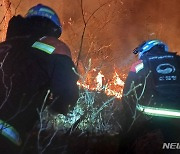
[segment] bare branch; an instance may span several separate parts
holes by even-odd
[[[6,16],[10,8],[11,4],[10,2],[4,16],[1,21],[0,24],[1,25],[5,19]]]
[[[113,1],[114,0],[110,1],[109,1],[101,5],[95,10],[93,12],[89,17],[86,22],[86,19],[85,21],[84,13],[83,4],[83,0],[81,0],[81,10],[84,24],[83,33],[82,31],[81,40],[80,47],[76,63],[76,69],[78,66],[79,61],[81,54],[83,45],[85,32],[86,32],[87,25],[92,17],[96,14],[95,13],[99,12],[97,11],[99,10],[106,5]]]
[[[16,12],[22,1],[23,0],[19,0],[18,4],[15,9],[15,13],[14,13],[16,16]]]
[[[49,90],[48,90],[43,102],[42,106],[40,110],[39,112],[38,110],[38,112],[40,119],[40,128],[38,132],[37,141],[38,151],[41,151],[42,147],[41,149],[40,142],[40,136],[42,131],[46,129],[43,127],[43,122],[42,115],[45,104],[47,99],[50,92]]]
[[[137,112],[136,107],[139,103],[141,99],[144,94],[145,88],[146,90],[147,80],[148,78],[151,73],[151,71],[149,71],[149,72],[145,78],[144,81],[144,83],[142,84],[139,84],[135,86],[134,81],[131,83],[131,87],[129,91],[125,94],[123,95],[127,97],[129,94],[133,92],[133,96],[135,97],[135,101],[134,99],[133,103],[136,103],[135,106],[135,108],[133,108],[133,111],[130,104],[128,103],[132,103],[132,102],[126,102],[128,105],[131,112],[133,116],[132,115],[133,120],[129,127],[127,132],[129,132],[134,124],[135,122],[136,121],[140,118],[141,114],[138,114],[137,116]],[[143,85],[143,88],[140,95],[139,97],[136,91],[136,89],[142,86]],[[150,99],[148,105],[152,102],[151,101]]]
[[[54,138],[58,131],[59,130],[56,130],[51,137],[49,141],[42,151],[43,154],[48,147],[49,147],[52,142],[53,138]]]

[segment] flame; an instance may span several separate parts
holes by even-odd
[[[96,77],[97,84],[96,89],[99,91],[101,91],[103,87],[103,80],[104,76],[101,71],[100,71]]]
[[[114,85],[124,86],[124,82],[122,81],[116,71],[114,77],[113,75],[114,81]]]
[[[116,71],[115,70],[114,75],[112,81],[107,83],[107,88],[106,86],[105,92],[107,95],[114,96],[117,98],[121,98],[122,96],[124,85],[124,80],[123,82]]]
[[[103,75],[102,71],[99,71],[97,74],[97,75],[93,81],[89,82],[83,82],[83,83],[79,81],[78,80],[77,85],[86,89],[95,91],[99,91],[103,92],[107,95],[109,96],[113,96],[120,99],[122,96],[124,85],[124,81],[120,78],[124,78],[123,79],[127,76],[124,74],[119,75],[116,71],[113,74],[112,79],[106,79],[104,73]],[[94,69],[93,71],[95,71]],[[121,76],[123,77],[120,77]]]

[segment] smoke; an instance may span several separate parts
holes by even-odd
[[[178,26],[179,28],[179,8],[178,6],[180,2],[174,0],[170,1],[156,0],[147,1],[139,0],[115,0],[109,1],[105,0],[97,1],[84,1],[84,6],[83,8],[86,13],[85,15],[86,19],[91,15],[93,11],[97,9],[101,5],[107,2],[110,2],[104,6],[96,12],[87,27],[83,48],[80,60],[83,64],[87,65],[88,58],[93,58],[93,64],[96,66],[101,64],[102,68],[103,69],[108,72],[111,71],[114,65],[121,69],[129,70],[130,65],[138,59],[132,54],[132,50],[139,45],[142,41],[150,39],[159,39],[163,41],[168,44],[171,51],[179,52],[179,40],[178,36],[179,32]],[[71,27],[75,33],[76,38],[69,43],[77,53],[82,32],[83,26],[82,15],[81,13],[80,2],[75,2],[71,5],[69,5],[69,10],[76,10],[76,13],[74,14],[70,11],[68,15],[65,7],[63,13],[66,12],[66,20],[71,17],[73,17],[72,20],[73,26],[69,24],[69,29],[64,33],[69,33]],[[68,43],[70,37],[72,38],[73,34],[67,38],[65,34],[65,39]],[[109,46],[108,48],[103,48],[103,50],[98,50],[104,46]]]
[[[100,67],[107,72],[114,71],[112,66],[116,66],[120,69],[124,69],[124,67],[127,71],[132,63],[138,59],[132,54],[132,50],[136,47],[143,41],[149,39],[160,39],[169,45],[170,50],[180,53],[180,42],[179,33],[180,35],[179,26],[180,26],[179,9],[180,1],[174,0],[169,1],[159,0],[143,1],[145,0],[83,0],[83,11],[85,20],[86,22],[91,15],[91,18],[86,26],[85,34],[83,38],[83,45],[79,61],[80,63],[80,69],[85,69],[88,65],[89,59],[92,59],[92,68],[96,67]],[[72,52],[73,60],[77,61],[78,54],[80,50],[80,44],[84,26],[81,4],[81,0],[71,1],[73,0],[59,1],[53,2],[46,0],[30,0],[32,1],[25,0],[21,1],[20,5],[16,8],[20,0],[11,0],[12,6],[11,4],[12,16],[16,9],[16,14],[20,14],[24,15],[30,7],[39,3],[47,5],[53,8],[58,14],[63,24],[63,33],[61,39],[68,44]],[[0,7],[1,15],[2,19],[2,7]]]

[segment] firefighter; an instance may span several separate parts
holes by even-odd
[[[127,148],[130,145],[138,138],[149,131],[156,130],[160,130],[160,136],[164,138],[163,142],[176,142],[179,138],[176,136],[180,135],[178,130],[180,125],[180,88],[180,57],[175,53],[169,52],[168,47],[165,43],[160,40],[149,40],[144,42],[134,49],[133,53],[138,55],[138,61],[131,66],[131,69],[126,80],[125,85],[123,92],[123,96],[122,101],[124,109],[125,116],[124,129],[124,140],[120,143],[124,142],[123,146]],[[158,149],[161,150],[162,146]],[[150,149],[153,150],[153,148]]]
[[[6,40],[0,44],[0,87],[0,126],[1,130],[0,139],[0,153],[18,153],[22,148],[29,132],[31,132],[39,118],[39,114],[48,104],[48,111],[54,115],[59,114],[66,115],[69,109],[74,106],[78,98],[78,88],[76,83],[78,78],[73,68],[75,68],[69,47],[63,42],[57,39],[60,37],[62,30],[62,26],[58,17],[54,10],[42,4],[38,4],[30,9],[27,13],[25,17],[20,16],[20,15],[12,17],[9,23]]]

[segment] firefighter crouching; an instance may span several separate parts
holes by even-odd
[[[126,80],[122,98],[123,108],[125,119],[122,136],[123,136],[120,143],[120,151],[129,151],[129,153],[142,153],[141,149],[145,151],[142,152],[153,153],[162,152],[162,146],[163,142],[178,142],[179,144],[180,138],[180,72],[180,57],[175,53],[170,53],[166,44],[159,40],[148,40],[139,45],[132,53],[137,54],[139,59],[135,64],[133,64]],[[150,139],[154,136],[153,140]]]
[[[53,97],[51,102],[44,106],[49,105],[49,112],[65,114],[68,112],[69,106],[74,106],[78,97],[78,88],[76,83],[78,79],[78,77],[72,69],[74,66],[71,56],[70,50],[67,45],[58,39],[60,37],[62,30],[62,26],[56,13],[50,7],[39,4],[31,8],[28,12],[25,17],[15,16],[10,20],[6,40],[0,44],[0,60],[1,64],[0,71],[0,128],[0,153],[18,153],[21,149],[28,135],[31,131],[39,118],[37,110],[40,111],[44,102],[44,100],[48,89]]]

